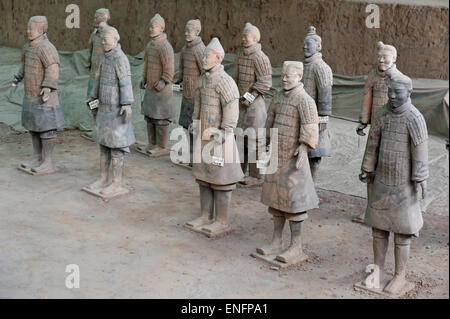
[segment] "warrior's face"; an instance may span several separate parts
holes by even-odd
[[[185,38],[187,42],[190,42],[194,40],[198,35],[198,31],[193,25],[187,24],[185,28]]]
[[[405,104],[408,100],[410,98],[411,92],[411,91],[406,84],[392,81],[389,81],[388,86],[388,93],[389,103],[392,108],[396,108],[401,106]]]
[[[94,26],[95,28],[99,28],[101,22],[105,22],[105,24],[108,20],[106,14],[100,14],[96,13],[94,19]]]
[[[298,86],[301,80],[301,76],[295,67],[289,66],[285,67],[283,67],[282,74],[282,85],[284,90],[290,90]]]
[[[151,22],[149,26],[149,32],[151,37],[155,37],[159,35],[164,31],[163,27],[159,21],[153,21],[155,22]]]
[[[250,47],[253,45],[257,43],[255,34],[252,32],[244,32],[242,35],[242,43],[243,47],[248,48],[246,47]]]
[[[202,66],[205,71],[207,71],[220,64],[221,62],[217,54],[214,50],[208,49],[206,49],[204,53],[203,59],[202,62]]]
[[[392,67],[395,62],[395,59],[392,53],[392,52],[386,50],[382,50],[378,52],[378,66],[381,71],[385,71]]]
[[[110,32],[106,32],[108,33],[103,34],[102,39],[102,44],[105,52],[107,52],[113,49],[117,46],[118,42],[118,40],[114,33]]]
[[[34,40],[40,36],[44,33],[42,29],[41,25],[35,22],[29,22],[27,28],[27,34],[28,38],[30,41]]]
[[[318,47],[317,43],[313,38],[309,37],[308,37],[304,40],[303,49],[304,57],[308,58],[318,52]]]

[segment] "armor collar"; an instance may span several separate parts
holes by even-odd
[[[212,79],[213,78],[217,75],[221,73],[222,72],[219,72],[224,70],[224,66],[221,64],[220,64],[207,71],[205,71],[205,74],[208,79]]]
[[[201,37],[197,36],[195,39],[190,42],[186,42],[186,47],[189,48],[193,47],[201,43],[202,42]]]
[[[47,40],[47,36],[45,32],[44,34],[43,34],[35,39],[31,41],[30,42],[30,46],[35,46],[42,42],[42,41]]]
[[[293,92],[299,91],[299,90],[303,89],[303,85],[304,86],[302,82],[300,82],[297,86],[289,90],[284,90],[283,88],[283,92],[284,96],[288,96]]]
[[[121,46],[119,42],[117,45],[117,46],[109,51],[104,53],[106,58],[110,58],[116,55],[119,50],[121,50]]]
[[[322,59],[322,53],[318,52],[313,55],[307,58],[304,58],[304,63],[307,64],[316,62]]]
[[[376,68],[376,73],[381,77],[386,77],[386,76],[391,74],[391,73],[396,71],[396,66],[394,63],[390,68],[384,71],[380,70],[378,66]]]
[[[166,32],[165,34],[164,32],[159,35],[153,38],[152,37],[151,43],[152,45],[157,46],[158,46],[167,39],[167,37]]]
[[[251,46],[246,48],[244,47],[243,49],[244,55],[248,56],[256,52],[261,50],[261,44],[259,43],[257,43]]]
[[[407,102],[401,106],[396,108],[393,108],[389,107],[392,113],[396,114],[400,114],[406,111],[411,107],[412,103],[410,97]],[[390,102],[389,105],[390,107]]]

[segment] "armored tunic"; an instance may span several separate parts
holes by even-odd
[[[332,113],[332,94],[333,76],[331,68],[323,61],[321,53],[317,53],[312,56],[304,59],[304,71],[302,80],[306,92],[313,98],[316,103],[319,119],[319,120],[324,119]],[[313,150],[309,150],[308,155],[310,158],[327,156],[331,156],[331,148],[330,133],[326,127],[319,125],[319,142],[317,147]]]
[[[179,122],[180,125],[187,129],[192,122],[192,115],[194,107],[194,94],[196,81],[202,72],[202,65],[203,53],[206,47],[200,37],[198,37],[191,42],[187,42],[183,48],[180,55],[180,63],[179,68],[180,70],[179,77],[182,81],[183,85],[183,96],[180,113]]]
[[[104,59],[104,51],[103,46],[101,42],[101,33],[100,29],[95,29],[91,35],[89,42],[89,49],[90,75],[88,84],[87,95],[88,99],[91,95],[91,91],[96,78],[100,73],[100,66]]]
[[[383,106],[388,102],[388,94],[387,96],[388,89],[386,81],[387,77],[387,71],[380,71],[378,67],[371,70],[368,75],[364,88],[364,97],[363,104],[361,109],[360,122],[366,124],[370,124],[375,117],[375,113]],[[389,69],[389,72],[395,71],[396,69],[395,65]]]
[[[269,108],[266,129],[274,128],[278,129],[278,170],[273,174],[267,174],[262,189],[261,202],[268,206],[287,213],[300,213],[318,207],[318,200],[311,174],[308,160],[305,160],[299,169],[295,168],[297,157],[293,155],[302,142],[312,149],[318,145],[318,117],[315,102],[305,91],[301,82],[297,87],[292,90],[278,93],[274,98]]]
[[[174,120],[176,113],[173,97],[173,90],[172,85],[174,74],[174,52],[172,47],[168,40],[164,32],[149,42],[145,50],[143,79],[147,82],[147,88],[142,106],[141,113],[147,117],[160,120]],[[161,80],[165,81],[165,87],[159,92],[155,89],[155,85]]]
[[[409,102],[392,111],[388,103],[378,111],[370,130],[362,166],[362,170],[369,173],[375,173],[374,183],[366,210],[365,223],[370,226],[379,229],[407,235],[413,235],[418,233],[423,224],[419,200],[421,196],[415,190],[413,181],[425,181],[428,177],[428,164],[427,129],[425,121],[421,113]]]
[[[213,128],[223,130],[236,128],[239,115],[239,107],[238,103],[239,95],[238,89],[234,81],[224,70],[223,64],[215,67],[211,70],[202,74],[199,78],[196,85],[193,120],[200,120],[201,123],[198,134],[201,139],[201,150],[198,152],[203,152],[205,147],[211,146],[215,143],[212,136],[203,136],[206,130]],[[194,177],[198,180],[215,185],[225,185],[234,184],[241,180],[244,176],[240,165],[237,147],[233,134],[226,135],[225,142],[219,147],[221,149],[220,153],[225,162],[223,167],[218,166],[206,163],[202,156],[201,163],[196,163],[194,154],[194,160],[192,172]]]
[[[24,85],[25,93],[23,102],[22,117],[22,124],[25,129],[34,132],[44,132],[59,129],[65,127],[65,123],[59,102],[57,88],[60,62],[57,50],[47,38],[46,33],[38,38],[25,44],[22,56],[22,66],[18,76],[20,79],[24,78]],[[43,88],[47,88],[51,89],[48,101],[43,102],[40,93]]]
[[[126,148],[135,142],[135,137],[131,121],[124,123],[124,115],[120,115],[121,106],[126,105],[132,105],[134,101],[131,77],[130,65],[127,57],[121,49],[120,43],[117,47],[108,52],[105,52],[105,56],[104,60],[100,66],[100,75],[94,84],[91,97],[99,99],[99,105],[96,123],[98,143],[110,148]]]
[[[240,104],[238,127],[244,129],[251,127],[256,129],[264,127],[267,117],[266,108],[264,100],[264,94],[268,93],[272,85],[272,70],[270,60],[261,49],[261,44],[258,43],[248,48],[245,48],[238,53],[235,62],[235,77],[238,87],[240,96],[242,96],[247,92],[255,91],[259,93],[258,97],[255,100],[249,107]]]

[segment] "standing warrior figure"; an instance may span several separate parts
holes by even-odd
[[[364,98],[359,121],[360,123],[356,130],[357,134],[361,136],[365,135],[364,130],[375,118],[375,113],[388,102],[388,96],[387,77],[391,74],[397,71],[395,63],[396,62],[397,54],[395,47],[378,42],[377,44],[378,50],[378,66],[370,71],[367,78],[364,88]],[[373,183],[373,176],[370,176],[367,181],[367,199],[369,199],[371,190]],[[354,218],[353,221],[363,223],[364,221],[365,210],[360,215]]]
[[[14,76],[13,84],[16,85],[23,80],[25,93],[23,102],[22,117],[22,126],[29,131],[31,135],[35,158],[31,164],[21,164],[22,168],[28,170],[35,174],[49,174],[55,171],[52,159],[52,155],[57,136],[57,129],[64,128],[65,123],[59,102],[57,90],[60,63],[58,53],[56,49],[47,37],[48,22],[46,16],[35,16],[30,18],[27,29],[28,40],[24,47],[22,55],[22,66],[18,74]]]
[[[307,217],[307,211],[318,207],[318,200],[307,157],[308,149],[313,149],[317,146],[319,138],[318,117],[316,105],[314,101],[306,92],[301,81],[303,73],[303,62],[285,61],[283,65],[282,76],[283,92],[278,93],[274,98],[269,108],[266,129],[277,128],[278,140],[278,170],[273,174],[267,174],[262,189],[261,201],[269,207],[269,213],[273,216],[274,226],[273,238],[270,244],[256,250],[259,255],[274,255],[275,259],[281,262],[289,264],[297,263],[308,258],[302,253],[301,232],[303,222]],[[291,240],[289,248],[282,253],[282,233],[286,220],[288,220],[291,232]]]
[[[129,191],[121,187],[122,175],[122,171],[124,163],[124,154],[130,152],[129,148],[135,141],[135,137],[131,120],[132,111],[131,106],[134,102],[130,65],[127,57],[121,49],[121,45],[118,42],[120,38],[118,31],[112,27],[108,26],[103,29],[102,36],[102,42],[105,52],[105,56],[104,60],[100,66],[100,75],[96,78],[91,95],[91,101],[99,98],[99,104],[96,124],[97,126],[97,140],[100,145],[100,162],[101,174],[100,179],[87,187],[87,189],[98,192],[104,196],[112,197]],[[109,179],[108,173],[112,171],[112,183],[108,185]]]
[[[199,35],[201,31],[201,21],[197,19],[195,20],[189,20],[186,25],[185,30],[186,43],[181,52],[180,57],[179,72],[177,78],[174,82],[177,84],[182,83],[183,87],[183,95],[179,119],[179,123],[183,128],[188,129],[192,123],[192,116],[194,108],[194,94],[196,81],[202,72],[202,65],[203,53],[205,49],[204,43]],[[190,146],[191,160],[189,165],[192,166],[193,139],[193,135],[189,133],[190,137]]]
[[[238,86],[240,97],[240,110],[238,127],[245,129],[250,128],[254,130],[255,136],[245,136],[244,141],[244,161],[241,165],[244,175],[249,167],[249,176],[241,183],[245,185],[254,185],[263,183],[255,161],[259,159],[258,154],[258,150],[262,151],[264,145],[257,145],[257,134],[258,128],[264,128],[267,116],[264,98],[264,94],[268,93],[272,85],[272,70],[270,60],[261,49],[260,38],[260,32],[258,28],[250,23],[246,23],[242,33],[242,41],[243,49],[239,52],[235,61],[235,79]]]
[[[384,292],[397,295],[406,287],[406,264],[409,256],[411,237],[417,236],[423,225],[420,203],[420,199],[425,197],[428,174],[428,167],[427,126],[422,115],[411,102],[412,80],[398,71],[390,75],[388,82],[388,92],[389,102],[379,110],[372,121],[365,153],[362,164],[361,181],[367,182],[370,175],[374,175],[374,181],[365,215],[365,223],[373,228],[373,240],[374,262],[379,268],[381,276],[384,271],[385,258],[388,247],[390,231],[394,233],[395,275],[384,288]],[[379,281],[384,282],[382,276]]]
[[[170,43],[168,42],[166,33],[164,33],[165,25],[164,19],[157,13],[150,21],[149,31],[152,38],[146,47],[145,52],[143,78],[140,84],[141,89],[147,88],[142,106],[141,113],[144,115],[147,122],[148,144],[146,148],[139,148],[154,157],[170,154],[166,149],[168,140],[168,131],[170,122],[174,119],[176,111],[173,99],[173,90],[172,85],[174,74],[174,52]]]
[[[224,58],[225,53],[218,39],[214,37],[204,51],[203,64],[204,73],[199,77],[196,87],[193,120],[200,120],[200,128],[194,128],[197,132],[193,135],[201,137],[201,143],[194,140],[194,145],[201,144],[201,151],[197,147],[194,151],[193,175],[199,185],[200,191],[201,216],[193,221],[186,224],[188,228],[200,230],[209,236],[214,236],[229,230],[228,211],[231,200],[232,190],[236,188],[236,183],[243,178],[237,147],[232,131],[236,128],[239,115],[239,94],[237,86],[233,80],[225,71],[221,63]],[[221,153],[225,158],[221,165],[214,162],[208,163],[204,160],[195,160],[202,154],[204,149],[212,144],[213,142],[216,148],[221,149]],[[210,219],[213,214],[215,209],[215,218]]]
[[[303,81],[306,92],[315,100],[319,117],[319,142],[317,147],[313,150],[309,150],[308,154],[313,180],[315,181],[318,173],[318,169],[323,156],[331,156],[331,147],[330,134],[327,128],[328,117],[332,112],[332,94],[333,76],[331,68],[324,61],[320,52],[322,48],[321,41],[321,37],[317,35],[315,27],[309,26],[307,35],[304,40],[303,48],[304,56],[304,72]]]
[[[96,10],[94,18],[94,30],[91,34],[89,41],[89,66],[90,74],[87,91],[87,99],[91,98],[91,91],[94,84],[97,78],[100,74],[100,65],[102,64],[104,57],[104,51],[103,46],[101,42],[101,36],[102,28],[108,26],[108,22],[110,19],[110,14],[109,10],[105,8],[100,9]],[[93,132],[88,133],[82,135],[82,136],[94,141],[95,140]],[[91,110],[91,112],[95,124],[98,110],[99,109],[95,108]]]

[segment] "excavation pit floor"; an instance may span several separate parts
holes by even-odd
[[[330,125],[338,137],[334,142],[344,144],[339,135],[349,131],[348,146],[339,148],[333,157],[324,161],[318,185],[320,208],[309,212],[303,231],[304,251],[310,258],[302,264],[279,270],[250,256],[256,248],[268,242],[272,235],[272,222],[266,208],[260,201],[261,188],[239,188],[232,193],[231,223],[235,230],[227,236],[212,239],[183,227],[185,223],[197,217],[200,208],[198,187],[190,171],[171,162],[169,157],[150,158],[136,152],[125,155],[124,185],[131,193],[107,202],[80,190],[96,179],[99,173],[99,149],[97,144],[83,138],[78,130],[67,130],[59,134],[54,156],[55,162],[61,169],[53,175],[32,176],[16,169],[19,164],[30,159],[32,154],[31,139],[28,133],[17,133],[0,124],[0,298],[384,298],[378,295],[356,291],[353,286],[364,278],[366,266],[373,262],[371,228],[351,221],[365,207],[364,186],[357,179],[363,146],[356,147],[355,123],[333,119]],[[449,298],[448,155],[440,138],[430,142],[430,157],[439,168],[433,168],[429,182],[433,200],[428,203],[420,236],[413,240],[407,278],[416,288],[402,298]],[[66,288],[66,265],[78,264],[80,272],[80,289]],[[393,239],[391,235],[386,271],[393,271]],[[346,159],[346,149],[359,149],[352,161]],[[287,226],[284,231],[284,242],[288,245],[289,231]],[[328,183],[325,174],[332,174]]]

